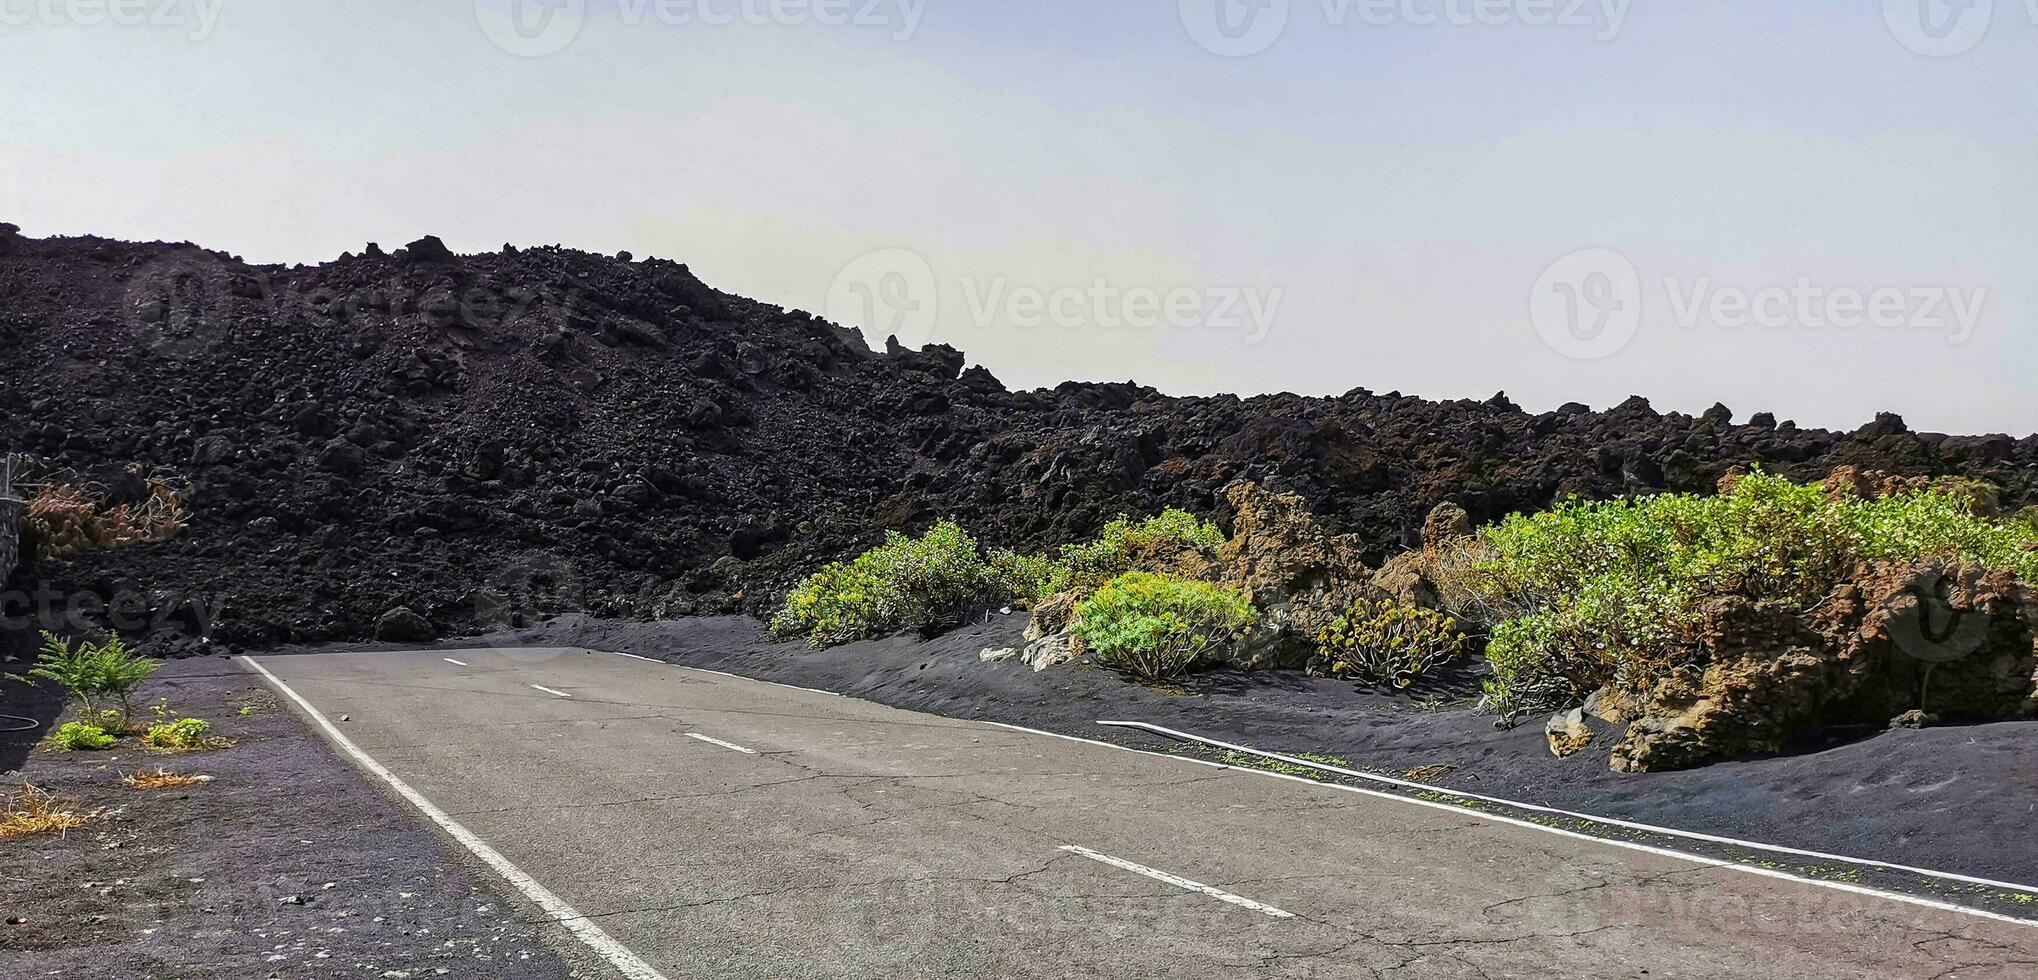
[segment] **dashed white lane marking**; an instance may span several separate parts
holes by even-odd
[[[565,699],[572,699],[572,695],[536,684],[529,684],[533,689]]]
[[[1276,918],[1294,918],[1293,913],[1197,882],[1077,845],[1062,845],[1060,849],[1109,865],[1154,879],[1187,890],[1196,892]]]
[[[470,666],[467,663],[450,657],[442,658],[447,663],[463,667]]]
[[[546,914],[612,965],[627,980],[669,980],[566,903],[351,742],[314,707],[299,694],[251,658],[243,657],[245,663],[291,700],[346,754],[368,771],[383,780],[422,813],[487,864]]]
[[[699,733],[689,732],[685,733],[688,737],[746,754],[757,754],[756,750]]]

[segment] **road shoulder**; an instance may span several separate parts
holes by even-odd
[[[34,753],[6,781],[13,790],[24,780],[101,814],[92,824],[62,836],[33,836],[0,845],[0,975],[212,978],[354,976],[385,977],[487,976],[495,980],[547,980],[599,974],[577,969],[544,928],[531,926],[521,902],[468,856],[424,825],[409,808],[338,756],[260,678],[223,658],[167,663],[145,691],[146,699],[166,698],[180,713],[209,720],[236,745],[219,751],[176,755],[143,754],[126,745],[107,753]],[[122,775],[159,769],[212,776],[207,783],[144,792],[122,785]]]

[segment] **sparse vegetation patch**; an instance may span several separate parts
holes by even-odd
[[[88,825],[96,815],[79,812],[75,805],[33,785],[24,783],[21,788],[10,793],[0,813],[0,841],[47,833],[63,834]]]
[[[23,527],[23,537],[30,545],[30,553],[39,560],[58,559],[81,553],[158,543],[175,537],[189,525],[186,495],[162,477],[149,478],[147,496],[138,503],[109,504],[104,497],[68,483],[44,484],[27,503]]]
[[[152,772],[138,772],[126,774],[122,778],[122,783],[129,788],[144,791],[182,787],[213,782],[213,777],[209,775],[196,775],[158,768]]]
[[[6,674],[7,679],[23,683],[52,682],[80,701],[85,722],[123,732],[132,725],[134,693],[161,666],[161,662],[136,655],[116,634],[101,642],[65,640],[47,631],[42,633],[44,644],[34,665],[23,675]]]

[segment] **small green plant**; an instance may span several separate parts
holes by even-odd
[[[212,727],[208,722],[195,718],[179,718],[174,720],[151,725],[142,736],[143,743],[151,748],[175,751],[187,751],[225,747],[225,740],[212,734]]]
[[[927,629],[954,622],[973,607],[989,605],[999,588],[993,568],[979,555],[977,542],[955,522],[943,520],[917,539],[890,531],[886,543],[847,562],[830,563],[796,587],[771,622],[772,633],[783,638],[803,635],[817,648],[913,629]]]
[[[82,722],[73,721],[62,724],[47,737],[47,744],[57,751],[94,751],[112,748],[116,741],[114,737],[98,726]]]
[[[1250,603],[1233,591],[1208,583],[1148,572],[1129,572],[1111,580],[1077,607],[1072,624],[1073,633],[1091,650],[1098,661],[1150,681],[1162,681],[1182,674],[1202,656],[1252,624],[1258,616]]]
[[[116,634],[101,643],[66,641],[49,632],[43,631],[44,645],[35,664],[23,675],[7,674],[7,679],[25,683],[45,680],[56,684],[81,701],[84,717],[97,723],[103,716],[105,700],[118,704],[119,720],[116,727],[124,731],[132,722],[134,693],[161,665],[159,661],[136,656]]]
[[[1371,683],[1390,683],[1406,689],[1419,677],[1459,656],[1467,639],[1452,616],[1386,598],[1367,597],[1359,600],[1343,615],[1318,632],[1316,642],[1329,664],[1328,671],[1332,677],[1349,677]]]

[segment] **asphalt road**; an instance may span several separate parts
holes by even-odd
[[[2038,976],[2038,928],[1723,868],[1343,790],[924,714],[613,655],[561,650],[467,650],[256,658],[363,753],[552,901],[550,941],[584,960],[607,941],[611,958],[587,974],[688,977],[1569,977],[2005,978]]]

